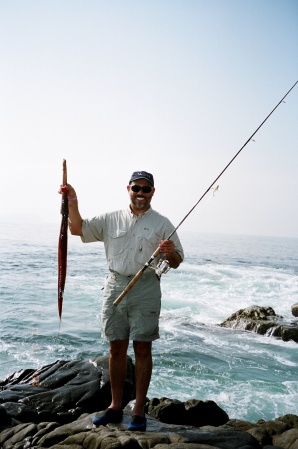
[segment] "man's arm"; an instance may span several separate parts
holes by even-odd
[[[72,235],[82,236],[83,235],[82,230],[82,222],[83,220],[80,214],[78,207],[78,202],[77,200],[73,200],[68,202],[68,208],[69,214],[68,218],[69,228]]]
[[[182,261],[182,259],[179,253],[178,253],[174,250],[171,254],[167,254],[167,259],[170,265],[170,267],[175,269],[179,267],[179,266]]]

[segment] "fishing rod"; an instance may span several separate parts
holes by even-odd
[[[186,219],[202,200],[206,195],[213,187],[218,180],[224,173],[245,147],[252,139],[255,135],[269,118],[292,90],[298,82],[298,79],[294,84],[277,104],[268,115],[262,122],[239,150],[210,185],[195,204],[185,216],[173,230],[168,237],[167,240],[169,240]],[[158,247],[143,267],[134,277],[120,295],[116,299],[113,304],[117,306],[128,292],[130,291],[133,286],[138,280],[156,257],[157,257],[160,252],[159,247]],[[164,271],[159,272],[166,272],[166,266]]]

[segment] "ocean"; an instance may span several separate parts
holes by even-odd
[[[160,339],[153,343],[154,367],[148,397],[167,397],[184,401],[188,399],[213,400],[228,413],[229,417],[255,422],[260,419],[269,420],[288,413],[298,414],[298,345],[292,341],[286,342],[267,335],[263,336],[248,332],[222,328],[217,325],[239,309],[253,305],[270,306],[287,320],[294,321],[290,306],[298,301],[298,239],[265,237],[202,234],[180,230],[179,234],[185,251],[185,260],[177,270],[171,270],[162,277],[162,310],[160,322]],[[36,369],[58,360],[88,359],[108,352],[108,344],[100,335],[102,288],[108,272],[103,247],[100,243],[84,244],[76,237],[69,235],[68,246],[68,265],[61,326],[59,322],[57,304],[57,250],[60,225],[38,225],[0,223],[0,299],[1,317],[0,340],[0,380],[20,369],[31,368]],[[133,356],[131,344],[128,353]]]

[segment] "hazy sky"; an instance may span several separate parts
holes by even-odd
[[[126,186],[133,170],[147,170],[154,174],[157,189],[151,205],[177,225],[278,102],[298,79],[298,0],[0,0],[0,78],[1,154],[0,177],[0,221],[60,223],[60,197],[57,192],[62,180],[62,160],[67,159],[68,180],[77,190],[82,216],[88,217],[129,205]],[[219,192],[212,198],[208,194],[183,224],[183,229],[204,232],[298,237],[298,84],[233,163],[219,181]]]

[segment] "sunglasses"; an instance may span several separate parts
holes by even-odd
[[[152,187],[150,186],[145,186],[134,185],[130,186],[131,190],[136,193],[137,193],[142,190],[143,193],[150,193],[152,191]]]

